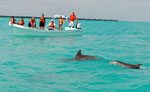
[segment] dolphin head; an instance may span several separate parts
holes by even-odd
[[[144,64],[137,64],[134,66],[138,69],[139,69],[141,65],[142,65]]]

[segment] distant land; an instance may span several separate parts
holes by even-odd
[[[87,20],[100,21],[116,21],[117,22],[119,20],[107,19],[97,19],[85,18],[78,18],[78,20]],[[13,16],[16,18],[22,18],[20,17],[25,18],[31,18],[33,16]],[[0,15],[0,17],[10,17],[12,16]],[[52,19],[52,17],[46,17],[44,18],[51,19]],[[34,17],[37,18],[41,18],[39,17]]]

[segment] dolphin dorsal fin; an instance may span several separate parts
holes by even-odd
[[[76,55],[76,57],[83,55],[81,54],[81,50],[79,50]]]
[[[135,66],[139,68],[142,64],[136,64]]]

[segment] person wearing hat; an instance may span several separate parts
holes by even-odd
[[[49,24],[49,28],[47,29],[51,30],[55,30],[56,28],[56,26],[53,19],[52,18]]]

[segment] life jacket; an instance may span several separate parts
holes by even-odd
[[[70,17],[70,21],[74,21],[76,17],[75,15],[71,15]]]
[[[45,23],[45,19],[46,18],[42,17],[40,18],[40,22]]]
[[[15,24],[15,22],[16,24],[15,19],[11,19],[10,22],[11,24]]]
[[[30,23],[32,27],[34,27],[36,23],[35,20],[30,20]]]
[[[30,23],[33,23],[31,24],[35,23],[35,20],[30,20]]]
[[[49,26],[49,27],[54,28],[55,28],[55,26],[54,22],[51,22]]]
[[[21,20],[17,23],[20,25],[24,25],[24,21],[22,20]]]

